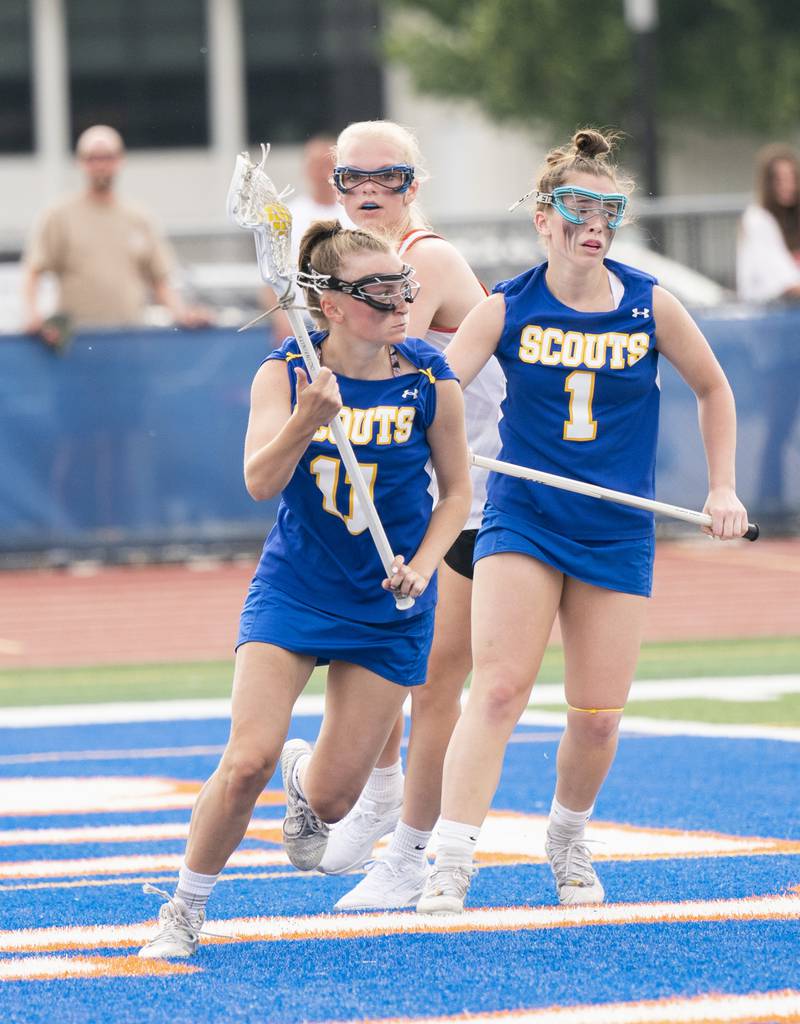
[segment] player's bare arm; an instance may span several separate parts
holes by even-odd
[[[505,299],[501,293],[489,297],[473,308],[458,329],[452,341],[445,350],[446,359],[461,383],[462,391],[470,384],[495,352],[504,327],[505,313]]]
[[[297,401],[294,412],[291,407],[291,395],[285,362],[271,360],[261,367],[255,377],[251,390],[251,407],[245,443],[245,482],[249,493],[255,500],[265,500],[275,496],[288,484],[301,457],[318,428],[330,422],[341,408],[341,398],[335,377],[328,368],[322,368],[315,382],[310,383],[302,367],[295,370],[297,381]]]
[[[654,315],[658,326],[657,341],[659,350],[675,367],[696,395],[700,427],[708,463],[709,491],[703,511],[712,516],[713,526],[703,531],[724,540],[743,536],[748,527],[746,510],[735,494],[735,467],[736,417],[734,399],[730,386],[710,346],[691,316],[674,296],[657,285],[653,290]]]
[[[486,296],[474,273],[456,248],[444,239],[434,238],[424,238],[409,249],[403,258],[415,269],[415,276],[422,286],[410,314],[409,335],[422,337],[431,326],[447,327],[460,324],[467,313]]]

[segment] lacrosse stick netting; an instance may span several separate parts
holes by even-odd
[[[258,265],[262,279],[275,290],[279,305],[286,313],[312,380],[316,379],[320,370],[319,361],[300,312],[294,305],[294,271],[291,253],[291,212],[283,201],[292,191],[288,188],[279,193],[263,168],[270,148],[262,145],[262,158],[259,164],[252,164],[248,153],[238,154],[228,196],[228,214],[237,225],[254,233]],[[337,416],[330,425],[331,433],[355,493],[354,498],[360,505],[387,577],[391,577],[393,556],[390,544],[371,497],[368,486],[347,436],[341,419]],[[413,607],[414,598],[396,595],[396,606],[400,611]]]

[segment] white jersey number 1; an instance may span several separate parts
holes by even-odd
[[[594,372],[576,370],[567,376],[564,385],[564,390],[569,393],[569,419],[564,422],[563,439],[571,441],[591,441],[595,439],[597,431],[597,423],[592,416],[592,403],[596,376]]]

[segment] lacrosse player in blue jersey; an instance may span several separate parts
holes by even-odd
[[[418,291],[412,273],[388,243],[367,232],[347,230],[334,221],[313,224],[301,242],[300,275],[309,306],[326,328],[312,334],[322,368],[311,384],[296,339],[289,338],[265,360],[254,379],[245,451],[245,482],[256,501],[281,495],[276,522],[268,537],[241,615],[233,690],[231,736],[219,765],[197,799],[176,893],[161,906],[158,935],[139,952],[142,957],[187,957],[196,950],[207,899],[221,870],[244,836],[256,801],[280,761],[288,805],[283,828],[284,847],[292,863],[305,871],[317,867],[325,851],[329,823],[339,821],[355,803],[390,733],[410,687],[424,683],[433,630],[437,566],[463,526],[469,510],[471,494],[461,389],[440,353],[424,341],[406,336],[410,304]],[[328,426],[339,414],[396,557],[388,580]],[[301,739],[284,744],[295,702],[317,664],[329,664],[324,720],[314,751]],[[428,461],[436,473],[440,498],[433,508]],[[413,608],[398,611],[394,595],[414,597]]]
[[[470,610],[473,548],[486,497],[486,471],[472,469],[473,500],[465,528],[446,555],[438,573],[439,597],[426,686],[413,689],[405,783],[400,754],[404,723],[402,714],[354,809],[332,830],[320,871],[340,874],[372,863],[353,889],[340,898],[335,909],[387,908],[416,905],[429,871],[426,848],[439,815],[442,764],[449,739],[461,711],[461,693],[471,668]],[[484,299],[486,291],[455,246],[428,228],[417,206],[418,190],[426,177],[417,141],[409,129],[389,121],[368,121],[350,124],[338,135],[334,179],[344,211],[356,225],[390,236],[402,261],[411,265],[422,289],[410,312],[410,332],[443,351],[468,311]],[[498,363],[492,358],[464,394],[467,439],[472,449],[493,457],[499,452],[498,418],[505,383]],[[374,843],[392,832],[388,847],[372,861]]]
[[[734,491],[735,411],[732,392],[707,342],[683,306],[648,275],[605,258],[617,228],[623,221],[630,184],[620,180],[610,157],[611,141],[595,130],[578,131],[569,146],[550,152],[536,188],[534,224],[547,245],[548,261],[496,287],[493,295],[468,315],[446,353],[464,387],[493,354],[505,373],[507,390],[500,427],[502,460],[648,497],[653,497],[659,399],[657,364],[659,353],[673,363],[697,396],[700,426],[708,460],[709,491],[704,510],[713,517],[712,535],[723,540],[744,535],[748,518]],[[652,578],[654,533],[653,514],[493,473],[489,479],[487,504],[476,543],[472,625],[474,672],[468,702],[446,754],[437,864],[416,909],[426,913],[461,912],[469,885],[477,838],[499,780],[506,743],[527,703],[555,617],[558,613],[564,645],[567,727],[558,749],[556,786],[547,833],[546,850],[561,904],[600,903],[605,895],[584,841],[584,830],[616,751],[619,724],[635,669]]]

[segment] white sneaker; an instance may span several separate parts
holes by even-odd
[[[159,931],[156,937],[139,950],[138,956],[142,958],[187,958],[194,954],[198,946],[200,933],[206,916],[203,911],[192,915],[182,900],[145,883],[144,892],[155,893],[164,897],[166,901],[160,908],[158,921]]]
[[[296,739],[288,742],[284,745],[280,760],[280,764],[286,798],[286,812],[282,828],[284,849],[291,863],[300,870],[308,871],[317,868],[325,852],[330,827],[318,817],[295,786],[293,780],[294,765],[299,757],[311,753],[311,746],[304,740]]]
[[[546,853],[555,881],[559,902],[564,905],[596,904],[603,902],[605,895],[603,887],[594,869],[589,851],[583,839],[567,839],[556,836],[548,828],[545,846]]]
[[[326,850],[318,869],[326,874],[339,874],[363,868],[372,857],[374,847],[377,841],[394,830],[400,818],[402,807],[402,798],[398,803],[390,805],[379,804],[362,796],[348,814],[339,822],[331,828]]]
[[[388,855],[383,858],[367,863],[367,875],[335,904],[334,910],[381,909],[394,909],[416,905],[422,894],[431,869],[427,861],[417,864],[397,856]]]
[[[463,912],[464,904],[471,880],[475,872],[475,867],[457,866],[439,867],[435,866],[426,884],[422,895],[416,907],[417,913],[428,914],[458,914]]]

